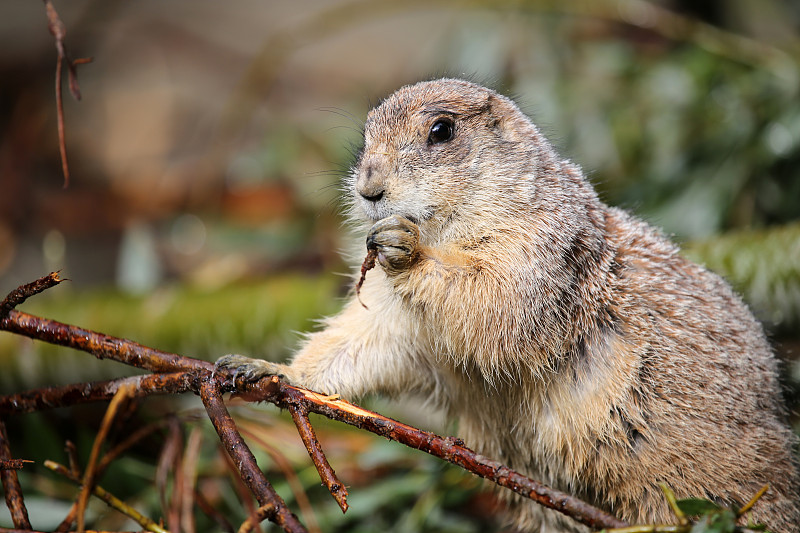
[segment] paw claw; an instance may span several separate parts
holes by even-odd
[[[228,375],[234,382],[240,379],[246,382],[254,382],[268,375],[277,375],[282,378],[280,370],[283,365],[281,365],[260,359],[254,359],[235,354],[230,354],[219,358],[214,365],[214,373],[220,372]]]

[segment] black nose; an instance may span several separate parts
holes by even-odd
[[[363,190],[359,190],[359,194],[366,200],[373,202],[377,202],[381,200],[384,195],[385,190],[384,192],[383,188],[378,190],[368,190],[370,191]]]

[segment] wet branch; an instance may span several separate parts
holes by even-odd
[[[346,499],[348,494],[347,490],[337,477],[333,469],[325,456],[308,417],[308,412],[304,405],[290,405],[289,410],[301,438],[318,472],[321,479],[342,510],[343,513],[347,511],[348,505]]]
[[[10,512],[14,526],[21,529],[31,529],[31,526],[23,498],[22,491],[17,474],[16,469],[0,469],[0,476],[5,496],[5,501]],[[0,417],[0,461],[12,461],[9,441],[4,420]]]
[[[239,471],[243,480],[254,495],[263,509],[264,516],[282,527],[288,532],[307,532],[296,516],[289,511],[283,500],[276,492],[257,465],[255,458],[236,428],[234,422],[222,400],[222,390],[216,377],[207,377],[200,386],[200,395],[214,427]]]

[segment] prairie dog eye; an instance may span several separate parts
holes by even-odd
[[[441,118],[436,120],[430,129],[428,140],[429,145],[444,143],[452,139],[454,131],[454,125],[452,120],[448,118]]]

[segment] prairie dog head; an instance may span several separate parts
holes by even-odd
[[[500,213],[509,209],[509,187],[518,192],[530,182],[519,178],[531,173],[536,161],[538,132],[513,102],[489,89],[466,81],[450,79],[439,79],[401,88],[368,114],[364,131],[364,146],[349,179],[352,189],[354,214],[358,219],[373,222],[395,214],[406,217],[419,225],[423,237],[437,238],[444,231],[461,233],[477,220],[486,217],[487,212]]]

